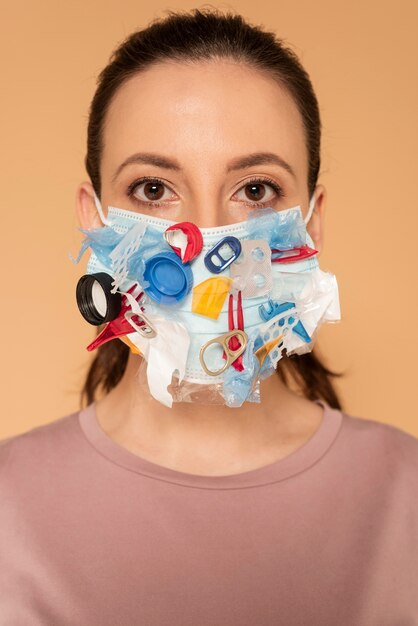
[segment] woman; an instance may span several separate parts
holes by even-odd
[[[417,622],[418,538],[418,447],[416,439],[397,428],[344,414],[328,370],[313,352],[283,354],[277,363],[277,373],[257,380],[259,395],[232,408],[225,401],[201,402],[202,384],[192,402],[180,394],[170,407],[158,400],[166,362],[150,378],[141,349],[124,334],[98,346],[82,392],[88,406],[70,415],[2,442],[1,571],[1,624],[169,625],[374,625]],[[271,34],[246,23],[240,16],[197,10],[189,13],[173,13],[123,42],[101,74],[90,112],[86,164],[90,180],[79,185],[76,204],[80,223],[86,234],[110,222],[109,215],[149,215],[152,221],[192,222],[204,230],[251,220],[255,209],[301,207],[307,230],[318,256],[323,248],[326,189],[317,182],[320,163],[320,121],[317,102],[308,77],[294,54]],[[239,381],[241,369],[227,368]],[[161,328],[175,328],[167,318]]]

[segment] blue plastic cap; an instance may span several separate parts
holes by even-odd
[[[159,253],[149,258],[145,263],[144,280],[150,284],[143,289],[152,299],[161,304],[173,304],[178,302],[184,298],[189,292],[193,283],[193,273],[188,263],[183,263],[178,255],[174,252],[169,251]]]

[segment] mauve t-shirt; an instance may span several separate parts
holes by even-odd
[[[0,442],[0,626],[418,626],[418,439],[396,427],[341,412],[318,400],[324,409],[323,420],[314,435],[300,448],[273,464],[239,474],[223,476],[202,476],[173,470],[140,458],[112,440],[100,427],[94,405]]]

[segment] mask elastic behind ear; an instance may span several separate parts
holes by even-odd
[[[315,192],[313,192],[309,203],[308,212],[304,219],[304,223],[307,224],[309,222],[313,212],[315,205]]]
[[[101,220],[104,225],[110,226],[112,225],[112,221],[105,217],[101,204],[101,203],[95,191],[93,190],[95,205]]]

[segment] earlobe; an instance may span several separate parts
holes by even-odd
[[[321,184],[316,186],[315,191],[315,205],[310,219],[307,225],[307,231],[313,240],[315,249],[318,250],[318,254],[315,256],[319,257],[323,249],[324,243],[324,217],[326,201],[326,194],[327,196],[326,188]]]
[[[92,183],[89,181],[85,181],[78,186],[76,193],[76,212],[79,224],[83,229],[98,228],[103,226],[94,201],[94,191]]]

